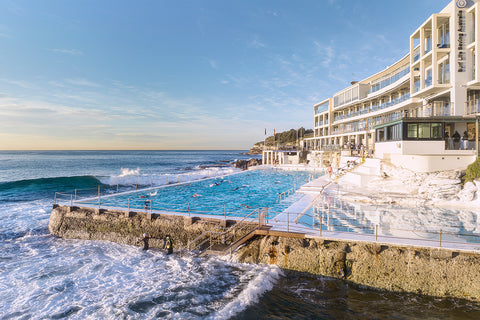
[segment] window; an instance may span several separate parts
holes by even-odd
[[[377,140],[378,142],[382,142],[385,141],[385,137],[384,128],[379,128],[381,129],[377,129]]]
[[[441,62],[438,66],[438,78],[439,76],[438,83],[441,84],[449,84],[450,82],[450,75],[449,64],[449,60],[448,57],[445,61]]]
[[[429,139],[431,136],[430,128],[430,124],[428,123],[420,123],[418,126],[418,138],[421,139]]]
[[[407,138],[414,139],[416,139],[418,136],[418,131],[417,133],[418,125],[419,124],[413,124],[409,123],[408,125],[407,123]]]
[[[443,139],[443,123],[407,123],[406,125],[407,131],[406,140],[439,140]]]
[[[436,139],[442,139],[442,124],[440,123],[432,123],[431,126],[431,138]]]
[[[433,69],[429,68],[425,70],[425,86],[424,86],[425,88],[431,86],[432,84],[432,70]]]
[[[445,23],[438,28],[438,42],[437,46],[440,48],[447,48],[450,46],[449,27],[449,23]]]

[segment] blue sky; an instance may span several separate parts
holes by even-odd
[[[269,133],[301,127],[313,128],[313,105],[348,86],[351,80],[360,80],[380,71],[408,53],[409,35],[433,13],[438,12],[450,2],[443,0],[413,0],[391,1],[367,0],[317,0],[307,1],[263,0],[129,1],[5,0],[0,2],[0,150],[18,149],[249,149],[254,142],[263,140],[265,127]]]

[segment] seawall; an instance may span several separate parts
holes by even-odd
[[[238,249],[235,254],[239,261],[245,263],[265,263],[276,264],[281,268],[342,279],[358,285],[397,292],[408,292],[440,297],[452,297],[480,301],[480,254],[438,248],[434,249],[349,241],[335,241],[318,238],[306,238],[300,234],[282,234],[265,231],[265,235],[255,236]],[[143,212],[132,212],[63,206],[55,205],[50,216],[49,228],[50,234],[67,239],[103,240],[132,245],[140,245],[138,242],[144,232],[151,236],[150,247],[159,248],[163,247],[163,238],[168,234],[173,236],[176,250],[187,247],[188,243],[207,231],[223,231],[224,227],[234,225],[235,221],[212,218],[189,217],[161,214],[151,214]]]
[[[262,238],[257,238],[241,248],[236,253],[240,262],[249,263],[265,263],[276,264],[281,268],[342,279],[358,285],[396,292],[407,292],[440,297],[452,297],[480,301],[480,255],[475,253],[462,252],[443,249],[434,249],[361,242],[324,240],[319,238],[311,238],[297,239],[267,236]]]
[[[120,210],[111,210],[54,205],[51,214],[49,224],[49,232],[53,235],[67,239],[100,240],[104,240],[131,245],[141,245],[137,242],[142,238],[143,233],[147,233],[150,237],[149,246],[153,248],[163,248],[163,239],[168,234],[172,236],[176,248],[186,248],[189,242],[207,231],[223,230],[223,228],[235,223],[235,221],[211,218],[188,217],[162,214],[152,214],[144,212],[128,212]]]

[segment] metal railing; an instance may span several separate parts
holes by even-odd
[[[480,113],[480,100],[478,99],[473,99],[475,100],[470,100],[465,103],[465,115],[469,116],[474,115],[479,115]]]
[[[235,224],[228,228],[218,228],[215,230],[210,230],[206,231],[188,243],[187,248],[190,250],[203,250],[204,251],[209,250],[217,244],[228,245],[224,250],[231,249],[233,245],[252,232],[259,229],[263,226],[268,224],[268,209],[264,208],[260,208],[254,210],[249,214],[240,220],[235,222]],[[206,248],[201,248],[207,244]]]

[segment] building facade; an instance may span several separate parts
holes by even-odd
[[[480,113],[480,55],[476,54],[480,48],[480,0],[454,0],[439,13],[433,14],[411,34],[409,53],[386,69],[362,81],[354,82],[348,87],[314,106],[314,137],[305,141],[307,148],[314,152],[358,150],[401,166],[424,172],[454,169],[463,169],[474,160],[478,153],[478,117]]]

